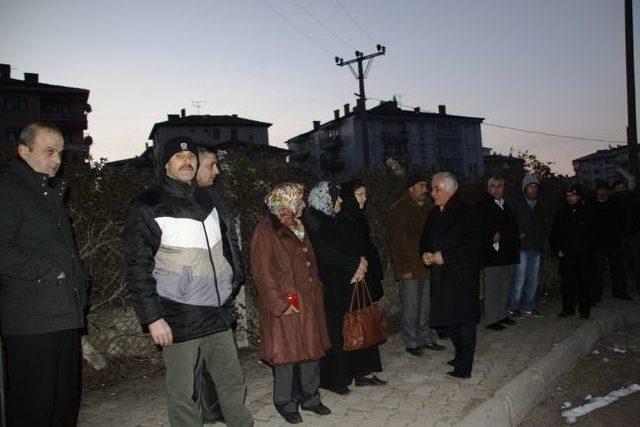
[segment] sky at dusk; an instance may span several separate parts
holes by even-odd
[[[334,111],[349,101],[354,106],[357,82],[345,67],[336,67],[333,56],[352,58],[356,49],[372,54],[376,41],[387,47],[387,55],[376,58],[366,83],[369,108],[395,95],[406,108],[420,106],[423,110],[436,111],[438,104],[446,104],[448,113],[485,118],[487,123],[540,131],[624,142],[627,123],[624,36],[624,0],[267,0],[100,1],[0,0],[0,63],[11,64],[14,78],[26,72],[39,73],[42,82],[90,89],[89,134],[94,138],[93,155],[114,160],[141,154],[153,124],[186,107],[187,114],[197,114],[191,102],[202,99],[201,114],[237,114],[242,117],[273,123],[269,131],[270,144],[281,146],[285,140],[311,128],[313,120],[329,121]],[[505,153],[511,148],[529,150],[541,159],[555,162],[554,170],[571,174],[571,160],[600,148],[607,148],[607,143],[562,139],[482,126],[483,145]],[[638,24],[640,2],[634,0],[635,42],[640,43]],[[362,29],[344,12],[343,7],[353,16]],[[640,60],[636,50],[636,69]]]

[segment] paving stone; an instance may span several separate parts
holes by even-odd
[[[445,375],[449,367],[444,363],[454,356],[450,341],[442,341],[448,348],[444,351],[417,358],[405,353],[401,336],[397,334],[390,336],[388,342],[380,347],[384,370],[379,376],[389,381],[385,387],[354,387],[348,396],[340,396],[321,389],[323,402],[332,409],[333,414],[324,417],[302,412],[306,426],[339,426],[343,427],[384,425],[388,427],[403,426],[444,426],[460,420],[468,413],[493,396],[495,392],[552,349],[580,327],[581,322],[561,322],[553,315],[538,319],[525,319],[499,333],[478,328],[478,346],[472,378],[467,380],[452,379]],[[83,395],[79,423],[83,427],[168,426],[163,378],[154,377],[122,382],[106,390],[87,391]],[[246,354],[241,360],[248,387],[248,405],[258,426],[287,425],[274,409],[271,399],[272,381],[271,369],[257,361],[257,354]],[[606,303],[598,306],[594,314],[604,319],[607,314],[626,309],[624,304]],[[545,314],[560,311],[557,302],[543,306]]]

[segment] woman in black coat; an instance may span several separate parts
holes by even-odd
[[[349,352],[343,351],[342,324],[343,315],[348,310],[353,282],[362,280],[366,271],[366,263],[364,252],[357,230],[348,226],[343,219],[337,217],[342,202],[339,196],[339,188],[332,182],[322,181],[310,190],[308,198],[308,207],[302,219],[309,234],[316,256],[320,276],[325,288],[325,312],[327,320],[327,327],[332,347],[321,361],[320,368],[320,387],[345,395],[350,391],[348,387],[359,372],[353,372]]]
[[[364,279],[374,302],[380,300],[384,294],[382,283],[383,275],[382,263],[377,249],[371,239],[369,226],[364,211],[368,197],[366,187],[363,181],[355,179],[341,185],[340,194],[342,201],[342,206],[337,218],[341,220],[358,241],[357,245],[362,248],[367,264],[367,269]],[[382,380],[372,373],[382,371],[382,365],[378,345],[366,349],[348,352],[348,360],[355,379],[355,386],[378,385],[383,385],[387,382]]]
[[[383,278],[383,268],[379,253],[371,238],[369,225],[366,217],[364,211],[368,198],[367,189],[363,181],[359,179],[354,179],[341,185],[340,192],[340,196],[342,200],[342,208],[337,218],[342,219],[358,232],[368,265],[365,276],[365,280],[374,302],[379,300],[383,297],[384,293],[382,282]]]

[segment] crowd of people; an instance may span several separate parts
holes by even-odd
[[[539,200],[540,183],[534,175],[526,175],[516,197],[505,200],[505,179],[495,176],[487,181],[486,196],[473,205],[462,199],[455,175],[441,171],[429,179],[417,173],[407,175],[403,195],[389,207],[385,233],[402,308],[402,336],[406,352],[413,357],[447,349],[442,340],[449,338],[454,349],[446,374],[464,380],[472,375],[478,323],[491,331],[500,331],[526,317],[541,317],[536,298],[543,249],[549,243],[560,264],[563,318],[578,314],[588,320],[592,308],[603,299],[603,284],[610,278],[613,297],[630,300],[629,278],[640,293],[640,210],[637,194],[628,190],[626,182],[598,183],[594,200],[585,200],[582,186],[573,184],[565,192],[566,204],[557,211],[551,225],[545,220],[549,207]],[[194,397],[195,366],[203,360],[213,380],[225,422],[232,426],[252,426],[254,420],[245,403],[247,389],[233,335],[233,302],[246,277],[229,205],[215,183],[219,171],[216,153],[181,136],[163,144],[160,178],[129,205],[124,230],[125,283],[138,319],[164,356],[168,418],[173,426],[203,425],[202,413]],[[365,215],[368,194],[366,182],[355,179],[342,183],[321,180],[306,192],[302,183],[280,182],[265,197],[266,213],[252,232],[249,270],[257,291],[260,328],[260,358],[272,368],[274,409],[289,423],[303,422],[300,410],[326,416],[332,412],[321,400],[320,388],[345,396],[355,388],[385,386],[378,344],[356,350],[345,350],[342,327],[345,314],[352,308],[354,287],[363,285],[373,304],[384,297],[383,279],[385,269]],[[72,229],[63,205],[65,183],[56,178],[64,145],[61,132],[53,125],[38,123],[27,126],[20,136],[16,161],[0,180],[0,301],[2,337],[6,352],[8,426],[74,426],[77,421],[80,392],[81,332],[85,325],[88,277],[75,246]]]

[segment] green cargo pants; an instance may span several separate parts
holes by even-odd
[[[253,419],[245,404],[246,387],[242,370],[238,359],[236,346],[231,329],[207,336],[183,342],[175,343],[163,348],[163,357],[166,368],[166,379],[167,401],[170,425],[174,427],[181,427],[202,426],[203,422],[196,403],[193,399],[194,370],[199,348],[204,356],[208,369],[215,384],[224,417],[228,426],[236,426],[240,427],[253,426]]]

